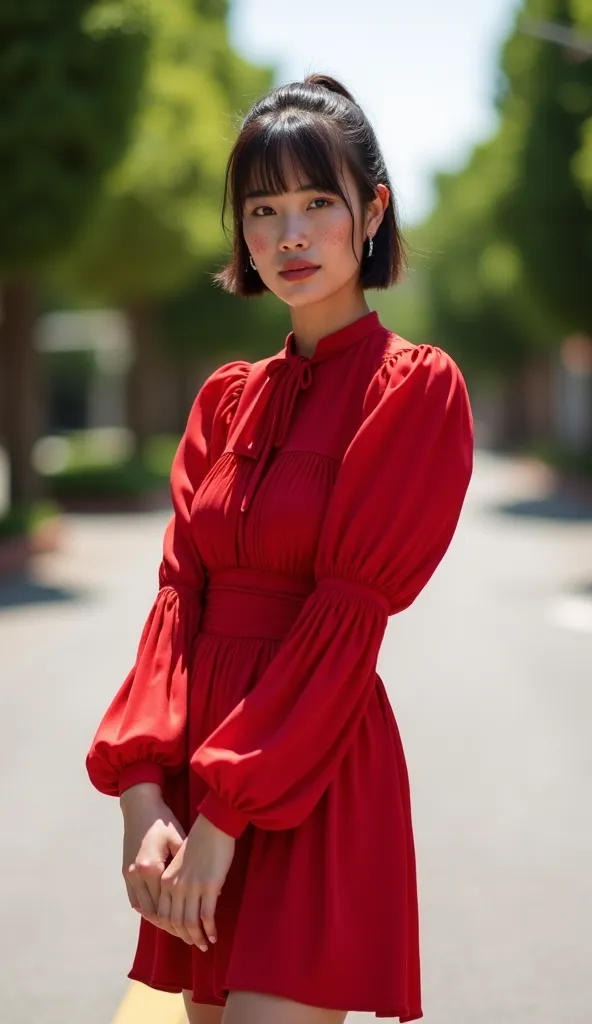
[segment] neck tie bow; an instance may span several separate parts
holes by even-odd
[[[264,472],[273,448],[281,446],[285,441],[298,395],[301,390],[306,390],[312,384],[312,371],[309,359],[297,356],[292,358],[279,357],[271,360],[266,366],[267,379],[241,427],[240,433],[234,443],[234,451],[257,460],[241,505],[241,511],[246,511]]]

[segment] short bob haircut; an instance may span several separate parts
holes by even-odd
[[[346,164],[355,180],[362,206],[375,198],[377,184],[383,183],[389,188],[390,200],[374,239],[373,255],[369,258],[365,249],[361,264],[360,281],[363,289],[387,289],[399,280],[407,266],[404,244],[398,221],[393,193],[384,160],[373,129],[362,109],[340,82],[327,75],[311,74],[303,81],[280,86],[255,103],[245,118],[228,160],[225,178],[222,225],[226,234],[225,216],[229,199],[233,210],[233,246],[231,260],[213,278],[225,291],[245,297],[257,296],[269,290],[250,263],[242,227],[245,196],[252,188],[275,194],[288,191],[283,172],[283,158],[290,160],[300,183],[312,183],[315,187],[340,196],[352,214],[352,249],[353,245],[353,211],[340,183],[338,169]]]

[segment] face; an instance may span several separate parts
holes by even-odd
[[[281,299],[294,308],[321,301],[342,290],[358,288],[364,240],[376,233],[389,199],[388,188],[379,184],[376,199],[362,210],[355,181],[347,168],[344,172],[341,183],[354,211],[354,233],[352,249],[352,219],[347,206],[340,196],[310,187],[308,182],[300,184],[292,168],[286,165],[285,174],[288,192],[277,195],[247,196],[243,212],[243,229],[245,242],[264,284]],[[315,267],[289,272],[290,262],[305,262]]]

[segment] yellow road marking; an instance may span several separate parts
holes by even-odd
[[[182,996],[159,991],[137,982],[132,982],[117,1012],[112,1024],[188,1024]]]

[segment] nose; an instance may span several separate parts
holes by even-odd
[[[299,215],[285,216],[282,226],[282,230],[280,236],[280,248],[282,252],[293,251],[291,250],[304,251],[309,248],[309,241],[307,237],[304,223],[302,218]]]

